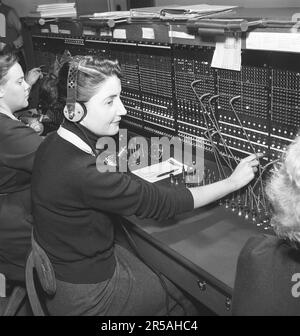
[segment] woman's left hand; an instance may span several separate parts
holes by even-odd
[[[30,120],[28,124],[28,126],[32,128],[34,131],[40,135],[42,134],[44,130],[44,126],[38,119],[34,118],[35,119]]]

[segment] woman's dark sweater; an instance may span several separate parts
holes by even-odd
[[[30,249],[30,237],[32,228],[31,224],[31,200],[30,189],[31,179],[34,157],[37,149],[43,139],[29,127],[17,120],[13,120],[7,115],[0,113],[0,273],[3,273],[9,279],[13,280],[24,281],[24,267],[27,254]]]
[[[241,251],[238,260],[233,297],[233,305],[232,309],[233,315],[246,316],[300,316],[300,249],[294,246],[288,241],[274,236],[264,235],[250,237]]]
[[[113,223],[116,215],[126,216],[135,215],[142,217],[150,217],[161,220],[193,209],[193,199],[191,193],[186,188],[171,189],[154,185],[141,180],[137,180],[124,173],[99,173],[96,168],[96,158],[60,137],[57,133],[53,133],[43,142],[36,155],[32,185],[33,211],[35,226],[35,237],[40,245],[44,248],[53,264],[57,279],[73,283],[97,283],[112,277],[115,268]],[[66,123],[64,127],[86,140],[81,132],[71,123]],[[96,137],[86,130],[90,143],[96,144]]]

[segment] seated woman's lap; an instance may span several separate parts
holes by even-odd
[[[114,274],[112,278],[99,284],[71,284],[57,280],[57,292],[54,298],[47,301],[47,306],[51,315],[73,315],[116,316],[159,316],[167,315],[169,310],[170,315],[175,315],[194,314],[196,311],[192,303],[167,279],[163,277],[165,283],[172,296],[181,303],[179,305],[169,296],[169,308],[166,307],[166,293],[157,275],[147,266],[128,250],[116,244],[115,249],[115,253],[117,260],[117,266]]]

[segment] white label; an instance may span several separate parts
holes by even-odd
[[[69,30],[64,29],[60,29],[59,32],[60,34],[71,35],[71,31]]]
[[[41,33],[49,33],[49,29],[47,28],[42,28],[41,31]]]
[[[59,32],[58,25],[50,24],[50,29],[51,33],[53,33],[58,34]]]
[[[148,28],[142,27],[142,38],[147,39],[155,39],[155,35],[154,30],[153,28]]]
[[[126,39],[126,30],[124,29],[114,29],[113,34],[113,38],[120,39]]]
[[[300,52],[300,33],[268,33],[254,32],[250,32],[246,39],[246,49],[263,50],[281,51],[290,52]]]
[[[84,29],[83,31],[83,35],[87,35],[94,36],[96,35],[96,32],[91,30]]]
[[[112,36],[112,31],[108,30],[106,31],[100,31],[100,36]]]
[[[174,31],[169,31],[169,36],[170,38],[174,38],[191,39],[195,39],[195,35],[192,35],[184,32]]]

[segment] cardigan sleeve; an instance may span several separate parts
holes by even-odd
[[[129,174],[121,173],[114,173],[110,172],[102,173],[98,172],[95,165],[92,162],[83,176],[82,185],[82,192],[84,196],[84,202],[89,206],[95,209],[127,216],[132,215],[136,215],[143,218],[150,217],[159,220],[172,217],[179,213],[192,210],[194,205],[192,195],[189,190],[183,187],[166,187],[155,185],[139,179],[132,178]]]
[[[5,118],[1,118],[0,135],[0,160],[5,166],[16,169],[20,169],[31,173],[32,171],[35,154],[36,151],[43,139],[41,136],[40,136],[29,127],[25,125],[18,121]]]

